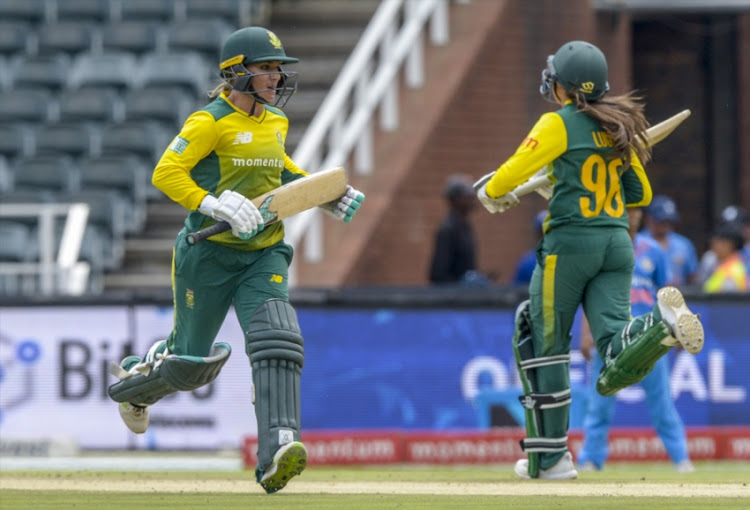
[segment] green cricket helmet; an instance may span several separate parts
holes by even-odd
[[[258,93],[266,90],[255,91],[252,85],[253,77],[270,74],[280,74],[280,78],[275,88],[276,98],[272,106],[283,107],[297,88],[297,73],[284,71],[280,68],[278,73],[252,73],[247,69],[247,65],[267,62],[296,63],[299,59],[287,56],[280,40],[272,31],[262,27],[246,27],[236,31],[229,36],[223,45],[220,56],[220,77],[234,89],[251,96],[261,103],[268,103]]]
[[[540,92],[547,100],[555,102],[553,97],[554,83],[558,82],[567,92],[573,92],[587,101],[595,101],[604,96],[609,90],[609,85],[607,80],[608,70],[606,58],[599,48],[585,41],[572,41],[563,45],[554,55],[550,55],[547,60],[547,66],[542,73],[542,83],[540,87]]]

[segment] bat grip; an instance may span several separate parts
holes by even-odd
[[[188,245],[192,246],[205,239],[214,235],[230,230],[231,228],[230,224],[224,220],[211,226],[196,232],[187,233],[186,240]]]

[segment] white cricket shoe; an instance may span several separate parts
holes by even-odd
[[[682,474],[695,472],[695,468],[691,461],[686,459],[674,465],[677,472]]]
[[[119,413],[126,426],[133,432],[137,434],[142,434],[147,430],[149,423],[149,412],[148,407],[136,405],[126,402],[121,402],[118,407]]]
[[[556,464],[547,470],[539,469],[539,479],[561,480],[566,479],[577,479],[578,473],[573,462],[571,452],[566,452]],[[528,470],[528,459],[521,459],[516,462],[514,470],[518,477],[524,479],[531,479]]]
[[[291,478],[302,473],[306,466],[307,462],[307,452],[302,442],[294,441],[283,446],[277,451],[270,465],[265,471],[259,482],[268,494],[274,493],[284,488]]]
[[[663,320],[668,326],[673,337],[691,354],[696,354],[701,351],[704,343],[704,331],[698,315],[692,313],[686,304],[683,296],[677,288],[673,287],[664,287],[659,290],[657,294],[657,303]]]

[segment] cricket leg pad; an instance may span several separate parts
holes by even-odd
[[[528,478],[539,478],[545,462],[555,464],[567,450],[567,440],[568,414],[571,397],[568,374],[570,359],[569,354],[540,357],[536,355],[532,339],[529,302],[525,301],[517,308],[513,346],[516,362],[524,393],[519,399],[525,409],[526,438],[521,441],[521,447],[528,455],[528,461],[524,460],[517,462],[516,471],[526,468]],[[554,454],[551,460],[542,458],[542,454]],[[540,387],[546,387],[545,391],[540,391]]]
[[[258,445],[256,475],[258,481],[262,480],[266,470],[273,468],[272,463],[277,451],[289,443],[301,441],[301,426],[300,385],[301,371],[304,364],[304,344],[294,308],[288,302],[278,299],[272,299],[265,302],[258,307],[251,318],[246,335],[246,350],[252,367],[253,383],[253,399],[257,421]]]
[[[671,349],[675,342],[665,321],[655,319],[653,312],[634,319],[624,329],[622,335],[623,350],[613,358],[609,350],[603,357],[604,365],[598,378],[596,388],[598,393],[604,396],[612,396],[621,389],[640,382],[653,368],[656,362]]]
[[[144,359],[139,362],[131,357],[126,358],[121,366],[113,363],[109,370],[121,380],[109,387],[109,396],[117,402],[126,402],[139,406],[152,405],[163,397],[178,391],[191,391],[210,383],[216,378],[231,354],[231,348],[228,344],[219,342],[212,346],[211,352],[205,357],[171,354],[167,348],[166,341],[162,340],[153,345]]]

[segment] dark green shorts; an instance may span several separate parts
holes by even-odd
[[[173,255],[172,272],[175,324],[168,341],[170,351],[177,354],[203,356],[207,355],[223,323],[230,306],[233,302],[242,330],[246,331],[250,318],[257,307],[265,301],[274,298],[288,301],[288,269],[293,257],[293,248],[282,241],[262,250],[244,251],[230,248],[207,240],[190,247],[185,241],[186,232],[184,228],[177,236]],[[235,339],[223,339],[232,343]]]

